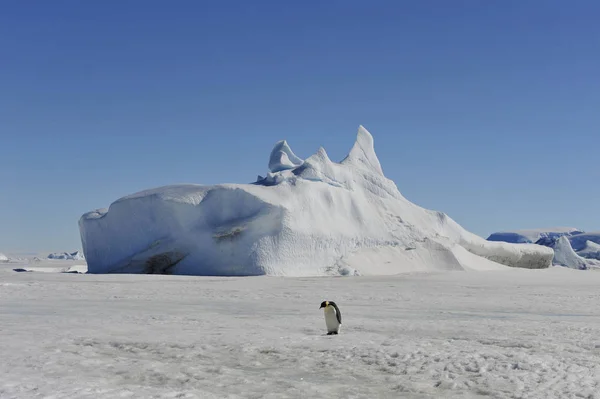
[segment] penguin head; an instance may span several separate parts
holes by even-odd
[[[328,307],[329,305],[329,301],[323,301],[321,304],[319,309]]]

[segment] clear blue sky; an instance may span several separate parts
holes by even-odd
[[[444,211],[468,229],[485,237],[496,230],[566,225],[588,230],[600,229],[598,207],[600,196],[600,1],[511,0],[507,1],[279,1],[40,1],[4,1],[0,7],[0,251],[55,251],[81,248],[77,223],[82,212],[107,206],[119,197],[147,188],[174,183],[250,182],[266,171],[269,152],[276,141],[285,138],[300,157],[307,157],[323,145],[334,160],[342,160],[351,146],[359,123],[373,132],[377,152],[385,173],[408,199],[424,207]]]

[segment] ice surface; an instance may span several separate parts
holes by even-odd
[[[428,273],[352,278],[302,278],[250,277],[240,278],[32,273],[13,273],[8,265],[0,266],[0,398],[48,398],[109,399],[118,398],[268,398],[358,398],[454,399],[463,398],[527,399],[600,398],[600,308],[598,304],[599,271],[582,272],[560,267],[537,270],[515,269],[473,273]],[[344,326],[339,336],[326,336],[320,301],[327,299],[336,301],[344,315]]]
[[[520,245],[489,241],[468,232],[445,214],[421,208],[405,199],[392,181],[385,177],[375,151],[371,134],[361,126],[349,155],[340,163],[332,162],[323,147],[304,161],[295,156],[285,141],[277,143],[270,159],[271,172],[256,184],[175,185],[151,189],[119,199],[107,208],[83,214],[79,223],[83,248],[90,273],[143,273],[242,276],[257,275],[296,276],[393,274],[418,270],[473,270],[513,267],[546,268],[551,264],[553,253],[551,249],[535,245]]]

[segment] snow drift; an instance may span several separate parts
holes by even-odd
[[[421,208],[405,199],[392,181],[386,178],[374,150],[373,136],[361,126],[355,143],[347,157],[339,163],[331,161],[323,147],[305,161],[297,157],[285,141],[278,142],[271,153],[268,174],[251,184],[223,184],[211,186],[187,184],[156,188],[124,197],[111,204],[109,209],[100,209],[84,214],[79,221],[81,239],[89,273],[155,273],[234,276],[261,275],[300,276],[333,275],[379,275],[421,270],[442,270],[493,269],[506,267],[545,268],[551,265],[553,251],[549,248],[528,244],[511,244],[488,241],[465,230],[445,214]]]
[[[0,254],[0,262],[3,263],[7,263],[9,262],[9,258],[5,255],[1,253]]]

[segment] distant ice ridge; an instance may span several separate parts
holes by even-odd
[[[70,252],[55,253],[49,254],[47,258],[49,259],[70,260],[85,260],[85,258],[83,254],[79,251],[74,251],[76,252],[68,253]]]
[[[20,257],[10,256],[3,253],[0,253],[0,263],[17,263],[25,261],[26,259]]]
[[[578,254],[579,255],[585,258],[592,259],[600,260],[600,245],[593,241],[587,240],[586,239],[585,245],[582,249],[577,252]]]
[[[386,178],[374,150],[373,136],[360,125],[355,143],[347,157],[339,163],[331,161],[323,147],[304,161],[295,155],[286,141],[277,142],[268,162],[269,173],[252,184],[223,184],[211,186],[189,184],[159,187],[124,197],[112,203],[108,209],[100,209],[84,214],[79,221],[80,233],[89,273],[152,273],[237,276],[260,275],[295,276],[342,275],[386,275],[412,271],[501,269],[506,267],[545,268],[551,266],[553,249],[530,244],[519,245],[488,241],[465,230],[445,214],[421,208],[405,199],[392,181]]]
[[[491,234],[488,238],[489,241],[499,241],[515,243],[534,243],[543,238],[557,238],[564,235],[572,235],[582,233],[582,231],[572,227],[554,227],[556,228],[542,229],[533,229],[499,232]]]
[[[532,243],[549,247],[554,250],[553,264],[581,270],[600,267],[600,232],[587,233],[575,228],[570,228],[564,227],[562,228],[520,230],[509,232],[504,232],[494,233],[487,238],[491,241],[503,241],[513,243]]]

